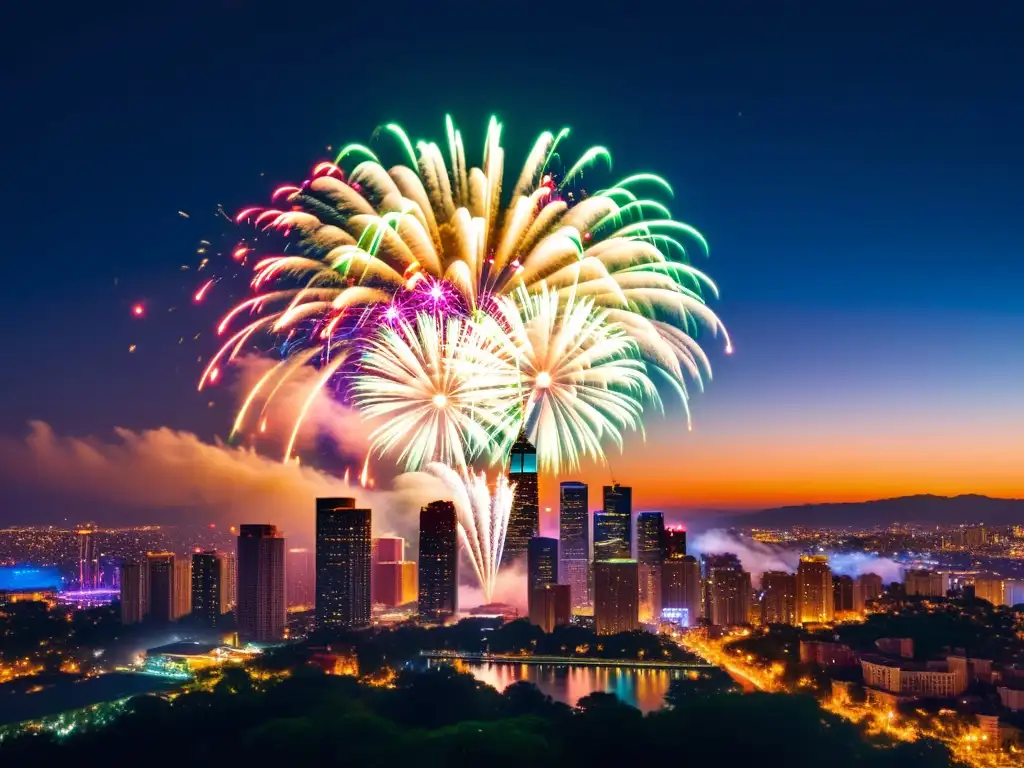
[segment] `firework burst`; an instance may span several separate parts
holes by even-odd
[[[431,463],[425,468],[428,473],[441,480],[451,494],[456,510],[459,536],[463,550],[471,563],[484,595],[485,603],[491,602],[503,551],[515,486],[509,483],[507,477],[501,474],[497,476],[493,492],[489,489],[486,476],[465,471],[457,472],[445,464]]]
[[[382,421],[371,436],[372,450],[379,454],[395,453],[408,471],[416,470],[433,461],[465,469],[472,460],[505,442],[505,436],[519,420],[516,373],[499,354],[500,342],[478,331],[473,323],[452,315],[446,318],[421,311],[412,321],[399,320],[392,326],[385,325],[370,339],[352,387],[354,401],[366,417]]]

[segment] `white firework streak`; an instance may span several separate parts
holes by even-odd
[[[465,470],[457,471],[445,464],[435,462],[427,465],[425,470],[442,481],[450,492],[456,509],[459,535],[462,547],[468,556],[487,602],[491,601],[503,552],[515,486],[504,474],[498,474],[493,492],[488,487],[486,475]]]

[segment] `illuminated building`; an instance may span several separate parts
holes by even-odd
[[[989,543],[989,537],[985,527],[981,526],[968,527],[963,530],[963,539],[964,545],[970,550],[976,549],[984,546]]]
[[[856,612],[863,613],[866,607],[867,603],[881,596],[883,591],[883,582],[882,577],[877,574],[871,573],[865,573],[858,576],[855,581],[854,586],[854,609]]]
[[[379,562],[374,564],[372,573],[374,597],[374,602],[387,607],[394,607],[417,601],[418,596],[417,585],[417,564],[409,561]]]
[[[761,623],[767,625],[775,624],[786,625],[797,625],[797,578],[796,574],[780,571],[769,571],[762,574],[761,583],[762,596],[761,603]]]
[[[588,608],[591,604],[590,528],[589,513],[588,486],[583,483],[571,481],[560,483],[559,529],[560,557],[559,573],[561,582],[569,585],[573,608]]]
[[[399,537],[377,537],[372,540],[372,550],[371,557],[373,563],[382,562],[400,562],[404,560],[404,550],[405,542],[403,538]]]
[[[594,562],[594,611],[595,629],[598,635],[607,635],[639,629],[638,572],[638,562],[632,559],[614,559]]]
[[[841,643],[809,640],[799,640],[799,659],[802,664],[816,664],[823,667],[842,667],[855,666],[858,660],[856,655],[849,646]]]
[[[615,559],[630,559],[630,535],[629,531],[630,521],[629,517],[618,514],[610,514],[602,512],[594,512],[594,562]]]
[[[529,618],[531,623],[537,626],[546,633],[550,633],[557,626],[569,624],[571,619],[571,602],[570,585],[564,584],[547,583],[530,590]]]
[[[908,570],[904,576],[904,586],[907,596],[938,597],[945,597],[950,587],[949,573],[921,569],[919,570]]]
[[[697,558],[685,555],[669,557],[663,562],[661,596],[662,617],[689,626],[695,626],[702,615],[702,604],[700,567]],[[685,611],[685,615],[680,612]]]
[[[225,552],[221,554],[223,566],[222,567],[222,578],[223,582],[222,595],[222,613],[226,613],[235,609],[237,602],[237,557],[235,552]]]
[[[124,562],[120,568],[120,601],[121,623],[125,625],[140,623],[148,611],[148,602],[146,598],[145,582],[146,570],[144,563],[134,562]]]
[[[435,501],[420,509],[420,547],[418,569],[418,610],[421,615],[432,620],[440,620],[454,615],[458,609],[458,554],[456,509],[451,501]]]
[[[732,553],[704,553],[701,557],[701,569],[704,580],[704,616],[711,626],[726,626],[746,624],[749,618],[751,590],[750,574],[744,571],[737,556]]]
[[[225,573],[227,565],[221,553],[214,551],[208,551],[192,554],[191,583],[191,612],[198,622],[208,627],[217,627],[221,622],[221,616],[230,610],[225,595]]]
[[[371,509],[357,509],[355,498],[318,498],[316,504],[316,628],[350,628],[366,626],[371,621]]]
[[[535,608],[535,599],[545,587],[559,583],[558,563],[559,541],[553,538],[535,536],[530,539],[528,546],[528,580],[527,585],[528,611],[532,622],[540,625],[540,622],[534,622]],[[546,601],[552,600],[551,593],[545,590],[543,595],[539,599]],[[546,616],[545,611],[538,609],[538,615]]]
[[[285,539],[276,526],[268,524],[244,524],[239,527],[237,542],[237,594],[236,613],[239,638],[244,642],[272,642],[280,640],[284,636],[286,620],[285,570],[286,566]]]
[[[503,564],[510,563],[526,554],[529,540],[539,534],[539,497],[536,449],[522,433],[510,449],[508,475],[510,482],[515,484],[515,489],[502,558]]]
[[[950,670],[948,663],[930,662],[927,666],[910,662],[891,660],[884,657],[873,655],[864,655],[861,659],[861,667],[865,686],[895,694],[928,698],[950,698],[960,695],[967,688],[967,680],[960,670]]]
[[[997,576],[979,576],[974,579],[975,598],[987,600],[994,606],[1013,606],[1024,602],[1024,581],[1009,579],[1004,579]]]
[[[96,532],[91,529],[77,530],[77,536],[79,549],[78,566],[78,578],[79,588],[83,590],[90,589],[97,589],[100,585],[100,575],[99,560],[96,548]]]
[[[663,561],[673,559],[680,559],[686,556],[687,552],[686,547],[686,531],[684,527],[680,526],[667,526],[664,531],[664,544]]]
[[[854,581],[852,577],[845,575],[839,575],[832,578],[833,588],[833,607],[835,615],[846,614],[852,613],[855,609],[854,596]]]
[[[636,547],[637,551],[640,611],[641,622],[648,623],[655,621],[660,613],[662,605],[661,594],[662,565],[666,547],[666,532],[663,512],[640,512],[636,519]]]
[[[315,599],[313,571],[309,550],[305,548],[288,548],[286,558],[286,587],[287,599],[286,603],[289,610],[308,610],[313,608]]]
[[[828,558],[824,555],[801,556],[797,572],[797,613],[799,623],[828,623],[834,620],[834,596],[831,570],[828,564]]]
[[[173,619],[175,578],[174,567],[174,553],[147,553],[146,569],[147,593],[148,608],[147,613],[153,622],[166,623]]]
[[[187,557],[176,557],[174,561],[173,570],[174,584],[172,598],[172,618],[176,620],[191,613],[192,577],[191,559]]]
[[[603,500],[602,509],[604,530],[608,532],[605,536],[601,559],[620,558],[633,558],[632,511],[632,488],[617,485],[603,486]],[[595,560],[598,559],[597,544],[597,527],[595,521]]]

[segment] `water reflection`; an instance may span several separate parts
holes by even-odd
[[[542,691],[556,700],[573,705],[582,697],[597,691],[614,693],[624,702],[647,712],[660,708],[664,703],[664,697],[672,680],[686,675],[683,670],[622,668],[556,665],[532,665],[508,663],[468,663],[464,667],[477,678],[500,691],[512,683],[523,680],[533,683]]]

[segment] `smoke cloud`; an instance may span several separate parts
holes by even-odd
[[[374,535],[402,535],[416,547],[418,538],[418,509],[432,499],[444,498],[444,487],[428,476],[401,475],[390,490],[371,490],[350,486],[337,477],[294,463],[284,464],[246,449],[205,442],[192,433],[163,428],[140,431],[116,428],[112,439],[60,436],[46,422],[30,423],[26,439],[0,438],[0,477],[6,487],[28,489],[62,497],[73,505],[87,501],[104,503],[133,513],[132,522],[215,522],[230,526],[245,522],[270,522],[283,527],[286,536],[308,546],[312,541],[316,497],[356,497],[358,505],[372,508]]]
[[[491,602],[502,603],[515,607],[523,618],[528,615],[527,596],[527,574],[525,561],[519,560],[499,571]],[[483,593],[473,578],[472,582],[464,581],[471,570],[463,559],[461,566],[463,581],[459,589],[459,601],[460,609],[468,609],[486,603]]]
[[[758,541],[719,528],[696,535],[691,546],[697,555],[708,553],[733,553],[739,558],[744,570],[749,571],[755,586],[759,586],[762,573],[771,570],[795,572],[799,564],[801,552],[791,548]],[[835,574],[855,576],[865,573],[877,573],[887,582],[900,580],[900,566],[893,560],[866,553],[828,553],[831,568]]]

